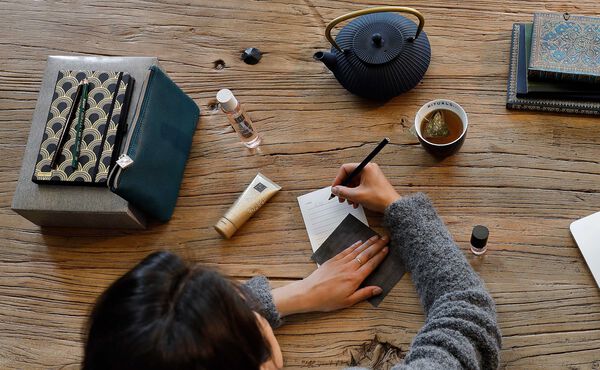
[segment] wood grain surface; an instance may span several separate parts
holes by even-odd
[[[0,350],[0,369],[79,368],[84,324],[93,301],[107,285],[150,252],[165,248],[243,280],[259,273],[270,277],[276,286],[308,275],[315,267],[296,197],[329,184],[341,163],[361,160],[384,135],[392,142],[376,159],[401,193],[428,192],[456,240],[495,298],[503,337],[501,369],[600,369],[600,293],[568,230],[571,221],[600,210],[600,119],[589,117],[506,111],[505,98],[511,25],[531,20],[533,11],[567,11],[580,14],[600,14],[600,4],[595,0],[564,1],[440,0],[406,2],[323,0],[118,1],[0,1]],[[144,232],[53,229],[41,229],[9,210],[47,55],[156,55],[173,80],[203,109],[174,217],[168,224],[153,226]],[[376,5],[405,5],[422,10],[432,48],[432,63],[422,83],[412,91],[383,104],[365,102],[347,93],[323,65],[312,60],[313,52],[329,48],[323,30],[328,21],[346,12]],[[403,357],[425,318],[411,281],[406,276],[377,309],[365,303],[340,312],[294,316],[276,333],[283,349],[287,369],[339,368],[355,360],[366,364],[377,350]],[[428,156],[409,131],[416,110],[427,101],[444,97],[462,104],[470,118],[468,137],[460,153],[440,162]],[[211,227],[259,170],[284,187],[231,240],[223,241]],[[223,87],[233,89],[265,139],[259,153],[243,149],[213,97]],[[491,231],[488,255],[477,259],[468,252],[468,240],[474,224],[486,224]],[[265,53],[260,63],[250,67],[238,58],[245,47],[258,47]],[[368,214],[370,225],[381,227],[379,215]]]

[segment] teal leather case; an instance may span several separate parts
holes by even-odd
[[[134,161],[129,166],[122,168],[113,181],[109,181],[111,190],[155,218],[164,222],[170,219],[174,210],[187,159],[192,145],[192,140],[200,114],[198,106],[172,81],[156,66],[152,66],[147,80],[145,93],[136,120],[131,127],[133,131],[123,152]]]

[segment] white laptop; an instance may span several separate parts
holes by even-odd
[[[598,212],[589,216],[573,222],[570,226],[571,233],[581,251],[592,274],[599,288],[600,288],[600,212]]]

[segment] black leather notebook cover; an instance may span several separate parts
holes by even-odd
[[[365,241],[378,234],[355,217],[349,214],[317,250],[310,258],[318,264],[322,264],[359,240]],[[386,258],[371,275],[366,278],[361,287],[368,286],[380,286],[384,291],[379,295],[368,300],[372,305],[376,307],[382,302],[385,297],[403,276],[405,270],[397,251],[390,244],[389,249],[389,253]]]

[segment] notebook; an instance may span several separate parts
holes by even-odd
[[[91,185],[100,186],[105,185],[110,168],[115,163],[119,140],[125,133],[126,127],[125,123],[134,82],[133,78],[128,73],[109,71],[78,71],[60,70],[58,74],[51,105],[48,114],[47,121],[32,179],[32,181],[40,184]],[[67,117],[75,99],[78,83],[87,78],[90,84],[81,137],[79,162],[76,168],[72,168],[72,148],[76,142],[77,123],[79,116],[78,110],[69,128],[66,139],[59,156],[56,168],[51,168],[51,163],[56,151],[62,132],[66,125]]]
[[[519,57],[517,76],[517,98],[531,98],[568,99],[594,101],[600,101],[600,89],[592,84],[578,83],[566,81],[548,80],[546,81],[532,80],[528,78],[528,68],[530,57],[531,40],[533,25],[530,23],[520,24],[520,32],[518,49]]]
[[[578,246],[599,288],[600,288],[600,212],[598,212],[589,216],[573,222],[570,226],[570,231]]]
[[[341,204],[337,198],[329,200],[331,193],[331,187],[326,187],[301,196],[297,198],[310,241],[313,252],[316,251],[348,214],[352,214],[363,223],[368,226],[368,223],[362,205],[355,209],[345,202]]]
[[[600,18],[596,17],[544,12],[534,13],[531,46],[531,56],[529,64],[529,77],[545,80],[553,79],[592,83],[596,84],[600,83]]]
[[[523,110],[544,111],[560,113],[600,115],[600,102],[588,101],[583,100],[550,98],[527,97],[521,98],[517,96],[518,66],[520,61],[519,52],[520,37],[525,30],[524,24],[517,23],[513,25],[510,54],[509,73],[507,87],[507,100],[506,105],[507,109]],[[526,59],[521,58],[521,64]]]

